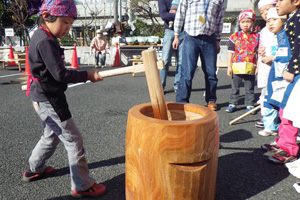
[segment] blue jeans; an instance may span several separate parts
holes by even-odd
[[[162,58],[163,62],[164,60],[165,68],[160,70],[160,74],[163,88],[165,88],[166,84],[167,73],[168,69],[171,64],[171,60],[174,50],[172,46],[172,45],[174,38],[174,31],[172,30],[166,29],[165,32],[163,40]],[[179,44],[178,49],[176,53],[177,61],[177,66],[175,74],[174,85],[174,89],[177,89],[178,87],[179,82],[180,78],[182,61],[182,53],[183,41],[184,35],[182,31],[179,36]]]
[[[185,102],[189,103],[189,99],[191,94],[192,86],[192,80],[194,76],[197,65],[198,58],[200,53],[202,70],[203,70],[205,76],[205,80],[206,94],[205,99],[207,103],[211,102],[215,103],[217,99],[216,94],[216,90],[218,81],[216,73],[217,51],[216,40],[214,36],[203,35],[195,36],[191,36],[186,33],[184,35],[184,42],[183,49],[184,49],[182,57],[183,59],[181,71],[181,76],[177,93],[176,94],[176,102]]]
[[[277,123],[278,121],[279,115],[279,111],[275,109],[267,108],[265,111],[264,115],[263,116],[264,129],[272,131],[278,131],[279,129],[279,124]]]

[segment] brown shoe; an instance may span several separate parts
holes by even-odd
[[[217,107],[216,103],[212,102],[209,102],[207,105],[207,107],[214,111],[218,110],[217,109]]]

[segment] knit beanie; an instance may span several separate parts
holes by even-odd
[[[274,8],[270,8],[267,15],[267,21],[268,19],[277,18],[286,19],[286,15],[282,16],[278,16],[275,6]]]
[[[256,18],[255,12],[253,10],[249,9],[246,10],[244,10],[239,14],[238,21],[239,22],[243,19],[252,19],[254,22]]]
[[[260,0],[258,4],[258,9],[259,9],[264,6],[267,5],[275,5],[276,4],[276,0]]]

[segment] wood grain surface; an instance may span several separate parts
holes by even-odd
[[[162,87],[160,75],[159,71],[157,68],[157,63],[156,65],[157,59],[156,54],[156,50],[152,49],[150,50],[142,51],[143,63],[144,63],[145,71],[151,102],[153,110],[154,116],[157,119],[161,119],[168,120],[167,110],[166,107],[163,89]]]
[[[131,108],[128,114],[126,137],[126,157],[125,168],[126,186],[126,200],[213,200],[215,195],[215,189],[218,161],[219,137],[218,118],[215,112],[203,106],[193,104],[167,103],[167,109],[172,117],[171,121],[156,119],[155,120],[151,103],[146,103]]]

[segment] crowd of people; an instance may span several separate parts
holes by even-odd
[[[250,112],[254,109],[255,100],[254,95],[255,79],[257,74],[258,87],[262,89],[259,102],[261,106],[261,119],[256,125],[264,128],[257,133],[262,136],[279,135],[276,140],[261,146],[262,150],[275,153],[267,159],[272,163],[285,165],[291,174],[300,178],[300,160],[296,158],[299,150],[297,140],[300,124],[297,114],[300,109],[297,99],[299,99],[299,78],[300,28],[300,0],[259,0],[258,7],[262,17],[268,25],[259,33],[252,31],[256,20],[255,12],[249,9],[240,12],[238,19],[241,30],[229,36],[227,74],[231,79],[231,91],[229,99],[229,105],[225,112],[231,113],[235,111],[238,105],[240,83],[244,81],[246,93],[245,98],[246,109]],[[62,58],[63,51],[59,44],[58,39],[64,37],[77,17],[76,7],[74,1],[58,1],[45,0],[40,3],[28,0],[29,6],[34,13],[39,13],[38,22],[39,28],[32,37],[29,47],[28,59],[32,76],[31,78],[30,91],[34,109],[41,119],[44,127],[43,135],[33,150],[29,160],[29,169],[24,172],[23,180],[28,182],[53,172],[53,168],[46,165],[46,161],[52,156],[59,142],[63,142],[68,154],[71,177],[71,193],[73,197],[78,198],[86,196],[100,196],[106,192],[105,186],[97,183],[89,174],[82,137],[72,118],[65,95],[68,83],[84,82],[88,80],[94,82],[102,80],[97,70],[84,71],[66,70]],[[220,51],[220,36],[222,31],[225,8],[223,0],[206,1],[168,0],[159,0],[159,13],[164,22],[165,31],[162,54],[167,69],[161,70],[161,80],[164,88],[166,84],[167,71],[174,50],[176,51],[178,62],[174,84],[177,102],[189,102],[192,87],[192,83],[199,56],[205,79],[205,87],[207,107],[213,110],[217,110],[217,97],[216,92],[218,80],[216,72],[217,68],[217,55]],[[107,43],[100,29],[91,45],[91,51],[95,52],[96,68],[100,57],[101,66],[104,67]],[[299,192],[299,184],[295,183],[295,188]]]
[[[275,152],[267,159],[273,164],[285,164],[291,174],[300,178],[300,159],[297,160],[299,147],[296,141],[300,141],[299,132],[299,118],[296,114],[300,107],[297,103],[298,93],[299,66],[300,36],[300,17],[300,0],[259,0],[258,6],[261,16],[266,22],[266,26],[260,31],[255,31],[256,15],[254,11],[250,9],[241,11],[238,17],[240,30],[229,37],[228,49],[227,74],[231,79],[231,92],[229,98],[229,107],[224,111],[231,113],[237,110],[241,82],[244,81],[246,110],[252,114],[256,114],[256,111],[251,112],[254,108],[256,101],[254,94],[255,82],[257,78],[257,86],[261,91],[259,102],[261,109],[261,117],[255,125],[263,129],[257,133],[262,136],[278,136],[276,140],[261,146],[261,150]],[[166,0],[159,0],[159,13],[165,24],[165,34],[162,57],[168,68],[173,51],[168,43],[173,39],[173,49],[177,51],[179,61],[177,67],[174,86],[177,102],[189,102],[192,86],[192,82],[200,55],[201,65],[205,78],[205,87],[207,107],[213,110],[217,110],[216,86],[218,81],[216,73],[216,68],[217,55],[220,50],[219,42],[223,24],[224,4],[223,0],[209,1],[192,1],[182,0],[178,1]],[[163,88],[165,88],[166,76],[166,70],[161,71]],[[295,183],[294,187],[299,192],[299,184]],[[172,34],[167,37],[167,33]]]

